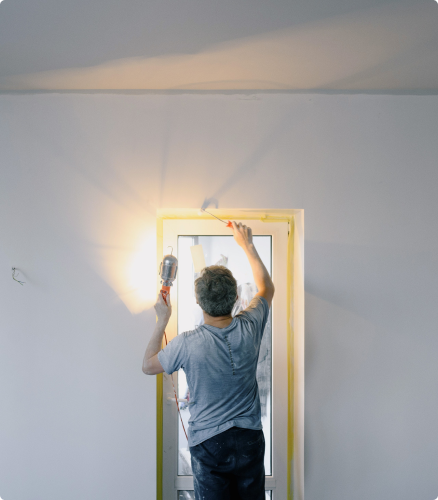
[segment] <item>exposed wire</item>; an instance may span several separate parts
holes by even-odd
[[[21,285],[23,285],[26,283],[17,279],[16,280],[16,276],[18,277],[19,274],[14,266],[13,268],[12,266],[12,278]],[[16,273],[16,271],[17,272],[17,276]]]

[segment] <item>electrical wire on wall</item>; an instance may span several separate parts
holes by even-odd
[[[21,285],[23,285],[26,283],[17,279],[17,278],[19,274],[14,266],[13,268],[12,266],[12,278]]]

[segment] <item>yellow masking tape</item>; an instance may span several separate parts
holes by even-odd
[[[287,271],[287,328],[288,376],[288,428],[287,443],[288,483],[287,500],[293,500],[293,471],[294,449],[294,382],[293,359],[294,353],[293,342],[294,332],[292,326],[294,322],[294,296],[293,273],[294,251],[294,210],[283,210],[271,211],[263,211],[264,217],[260,217],[259,210],[249,211],[245,214],[232,210],[233,214],[221,214],[221,218],[232,220],[240,219],[259,220],[266,222],[289,222],[290,228],[287,253],[288,266]],[[163,379],[161,373],[157,377],[157,500],[163,500],[162,482],[163,478]],[[193,209],[182,209],[178,210],[157,210],[157,255],[159,262],[163,251],[163,219],[205,219],[205,217],[199,216],[197,211]],[[205,268],[205,260],[201,244],[196,246],[201,247],[203,266]],[[192,257],[196,271],[195,257],[192,250]]]
[[[287,435],[287,462],[288,466],[287,473],[287,483],[288,487],[287,494],[287,500],[293,500],[293,471],[294,449],[294,373],[293,369],[294,349],[294,332],[292,328],[293,320],[293,305],[294,297],[293,274],[294,252],[294,216],[289,219],[289,231],[287,253],[287,294],[288,298],[287,303],[287,346],[288,360],[287,365],[288,375],[288,409],[287,426],[288,430]]]
[[[157,500],[162,500],[163,496],[163,487],[162,489],[163,481],[163,374],[161,373],[157,375],[156,384],[157,398],[156,415],[157,437],[157,448],[156,452],[157,466],[157,483],[156,488],[157,496]],[[163,219],[157,216],[157,269],[159,268],[159,264],[161,261],[163,253]],[[158,277],[157,280],[157,294],[161,287]]]

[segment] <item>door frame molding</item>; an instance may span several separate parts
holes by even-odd
[[[288,474],[287,481],[288,487],[287,500],[304,500],[304,209],[208,209],[218,217],[227,220],[258,220],[264,222],[289,222],[289,231],[287,247],[287,348],[288,358],[287,367],[288,389],[288,423],[287,448]],[[156,417],[157,447],[156,451],[157,481],[156,487],[157,495],[157,500],[163,500],[163,374],[158,374],[156,381]],[[193,219],[204,220],[209,219],[208,215],[200,213],[199,209],[157,209],[157,270],[162,259],[163,253],[163,219]],[[157,272],[157,294],[161,287],[160,280]]]

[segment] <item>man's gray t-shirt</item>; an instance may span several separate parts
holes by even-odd
[[[188,433],[189,446],[194,446],[234,426],[251,429],[262,429],[260,403],[256,375],[259,352],[264,329],[269,315],[268,302],[262,297],[256,296],[245,310],[236,315],[228,326],[223,329],[204,324],[193,330],[178,335],[162,350],[158,354],[158,358],[165,372],[169,374],[182,368],[185,372],[189,389],[189,405],[190,415]]]

